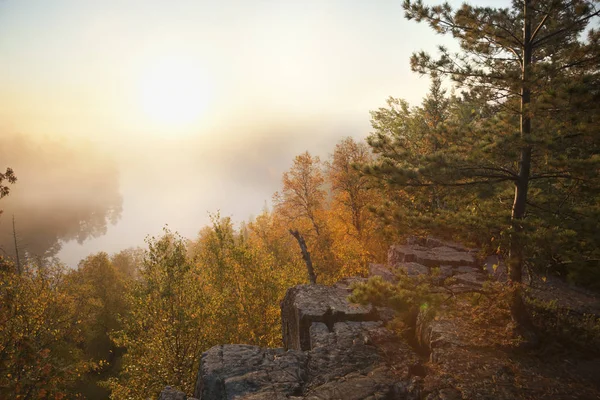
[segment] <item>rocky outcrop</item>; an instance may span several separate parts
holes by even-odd
[[[358,399],[369,398],[350,391],[352,386],[361,387],[363,395],[366,391],[376,398],[383,398],[397,390],[395,386],[397,382],[408,382],[414,374],[415,367],[420,365],[420,360],[413,350],[379,322],[350,322],[336,322],[331,331],[324,323],[314,323],[310,328],[311,349],[308,353],[309,357],[309,379],[306,389],[311,398],[333,399],[338,398]],[[324,395],[338,391],[341,397]],[[344,382],[341,386],[331,384],[334,382]]]
[[[600,368],[600,360],[581,362],[565,354],[554,364],[531,358],[520,358],[487,344],[486,338],[474,340],[473,330],[478,328],[468,319],[455,319],[452,314],[432,316],[423,311],[417,317],[412,345],[387,328],[385,322],[394,318],[391,310],[348,303],[350,284],[358,279],[348,279],[333,286],[302,285],[289,289],[281,305],[283,349],[272,349],[246,345],[226,345],[213,347],[202,355],[194,395],[199,400],[231,400],[304,399],[308,400],[413,399],[476,399],[599,398],[600,388],[594,388],[593,382]],[[454,243],[431,238],[422,239],[410,238],[405,245],[392,246],[388,254],[388,264],[371,264],[370,274],[394,282],[400,269],[410,276],[434,273],[456,293],[480,288],[487,279],[506,280],[506,267],[498,257],[477,260],[475,251]],[[191,400],[185,394],[167,387],[161,394],[160,400]],[[587,373],[590,379],[579,379]]]
[[[193,397],[189,397],[184,393],[172,388],[171,386],[167,386],[160,394],[158,400],[198,400],[194,398]]]
[[[297,351],[285,351],[281,349],[269,349],[246,345],[226,345],[213,347],[202,355],[198,377],[194,395],[201,399],[209,399],[222,400],[235,398],[254,399],[278,399],[301,395],[307,376],[307,354]]]
[[[438,315],[433,319],[426,309],[418,315],[415,330],[417,344],[429,355],[429,372],[422,382],[421,394],[428,400],[439,399],[592,399],[599,398],[600,385],[594,386],[600,373],[600,359],[593,357],[589,359],[573,353],[546,356],[542,359],[507,352],[476,333],[482,328],[468,319],[452,317],[452,313]],[[438,245],[443,246],[424,249],[423,243],[393,247],[390,251],[391,260],[398,263],[389,263],[390,270],[405,268],[407,255],[427,264],[431,272],[434,258],[441,264],[439,274],[445,278],[454,277],[449,286],[453,292],[479,290],[487,279],[505,282],[507,278],[506,264],[497,256],[490,256],[481,261],[482,269],[475,264],[458,265],[444,262],[442,254],[452,254],[451,260],[467,260],[473,251],[455,246],[450,250],[444,242],[428,241],[431,246]],[[540,309],[533,310],[534,322],[541,314],[545,321],[562,314],[572,316],[600,316],[600,302],[588,293],[568,288],[549,278],[547,282],[530,285],[527,290],[528,298],[536,303],[552,300],[553,308],[552,316],[542,314]],[[592,338],[586,338],[587,348],[591,350],[596,345]]]
[[[552,353],[535,353],[531,355],[525,353],[508,351],[481,341],[474,340],[472,335],[477,326],[470,321],[441,316],[439,318],[421,321],[418,330],[420,343],[430,352],[429,373],[423,380],[421,392],[426,400],[443,399],[478,399],[501,400],[526,399],[600,399],[600,385],[597,380],[600,375],[600,359],[562,350],[553,346]]]
[[[421,275],[435,274],[439,279],[440,283],[448,278],[454,278],[452,287],[455,292],[467,291],[482,286],[486,279],[491,276],[500,276],[501,269],[495,268],[490,264],[489,268],[493,271],[491,275],[486,272],[487,264],[480,262],[477,258],[477,250],[469,249],[453,242],[448,242],[433,238],[419,239],[410,237],[406,244],[391,246],[388,252],[388,264],[370,264],[370,276],[380,276],[387,281],[394,282],[399,271],[403,272],[410,277]],[[495,262],[505,266],[498,258],[488,258],[487,263]],[[494,275],[497,270],[498,274]]]
[[[433,238],[420,239],[411,238],[406,242],[408,244],[391,246],[388,252],[388,265],[395,266],[413,262],[424,266],[428,268],[440,267],[445,265],[454,267],[465,266],[475,267],[477,265],[476,254],[476,250],[470,249],[452,242],[448,242]]]
[[[331,332],[336,322],[356,321],[377,321],[378,317],[376,309],[372,306],[365,306],[349,303],[347,299],[351,292],[347,285],[339,284],[332,287],[317,285],[302,285],[289,289],[281,305],[281,311],[283,343],[285,349],[310,350],[310,328],[315,323],[323,323]]]
[[[420,359],[412,349],[378,321],[376,310],[372,307],[357,306],[348,302],[349,289],[346,284],[331,287],[316,285],[300,285],[289,290],[282,304],[282,322],[287,349],[267,349],[254,346],[236,345],[217,346],[202,355],[195,394],[198,399],[222,400],[229,399],[263,400],[272,399],[361,399],[408,398],[416,396]]]

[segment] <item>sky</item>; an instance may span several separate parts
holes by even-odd
[[[280,185],[282,173],[290,167],[294,156],[305,150],[325,158],[342,137],[366,138],[370,130],[369,111],[382,107],[389,96],[403,98],[416,105],[427,92],[429,80],[410,71],[409,56],[420,49],[434,52],[437,45],[445,42],[425,25],[403,19],[402,0],[103,0],[0,0],[0,156],[1,171],[13,162],[27,168],[9,148],[2,151],[2,136],[22,135],[34,140],[54,140],[78,150],[83,158],[103,159],[118,171],[118,187],[122,200],[121,218],[101,236],[82,242],[68,241],[58,255],[70,267],[89,254],[98,251],[114,252],[142,244],[145,236],[159,233],[164,224],[190,238],[209,222],[209,213],[219,211],[239,222],[259,213]],[[50,196],[42,191],[23,193],[16,184],[11,195],[18,199],[38,196],[42,202]],[[473,1],[477,5],[508,6],[508,0]],[[45,169],[23,174],[44,181]],[[69,166],[68,155],[57,161]],[[11,213],[1,200],[5,216]],[[99,193],[89,192],[91,202]],[[72,164],[79,172],[81,164]]]

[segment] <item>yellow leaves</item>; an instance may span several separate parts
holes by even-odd
[[[7,322],[0,327],[0,348],[5,356],[2,363],[3,374],[0,378],[0,398],[9,398],[6,393],[28,392],[31,398],[52,398],[76,378],[75,370],[81,363],[77,346],[79,339],[79,329],[75,327],[76,320],[74,299],[66,290],[63,270],[50,267],[42,273],[28,268],[19,276],[0,272],[0,287],[6,289],[5,283],[10,282],[10,289],[0,291],[0,319]]]

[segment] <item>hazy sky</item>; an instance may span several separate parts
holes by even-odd
[[[56,138],[107,154],[117,165],[123,202],[122,219],[103,236],[80,244],[69,242],[59,255],[71,267],[89,253],[102,250],[111,252],[142,243],[146,234],[157,234],[165,224],[191,238],[208,220],[208,212],[219,210],[239,221],[257,214],[279,186],[281,174],[290,166],[294,155],[306,150],[325,157],[343,136],[365,137],[370,131],[369,111],[384,105],[388,96],[402,97],[416,105],[427,91],[429,81],[409,71],[409,54],[420,49],[434,51],[441,38],[424,25],[404,20],[400,0],[102,0],[0,0],[0,135],[15,134]],[[471,3],[495,6],[508,6],[509,0],[491,0]],[[0,169],[7,167],[11,157],[0,161]]]

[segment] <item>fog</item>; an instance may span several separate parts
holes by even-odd
[[[0,217],[0,247],[4,253],[14,257],[17,249],[23,257],[26,254],[34,258],[43,258],[55,256],[60,249],[61,241],[73,240],[80,244],[89,238],[97,237],[106,233],[108,223],[116,224],[121,213],[122,200],[119,190],[117,170],[113,162],[85,144],[74,145],[70,143],[47,138],[33,138],[22,135],[12,135],[4,134],[2,140],[0,158],[17,172],[18,183],[11,187],[10,195],[2,201],[3,213]],[[17,241],[15,249],[15,234]]]
[[[117,141],[101,144],[55,135],[51,137],[3,133],[0,155],[3,164],[14,169],[19,182],[11,187],[11,194],[0,201],[0,209],[5,211],[0,217],[0,245],[7,254],[14,255],[12,219],[14,214],[20,252],[32,255],[57,256],[71,268],[90,253],[100,251],[115,252],[128,247],[143,245],[145,236],[159,234],[165,224],[187,237],[193,237],[209,220],[209,214],[219,211],[237,221],[246,220],[270,204],[272,194],[279,188],[282,173],[290,167],[294,156],[306,150],[326,158],[336,142],[345,136],[363,137],[368,125],[368,117],[361,122],[347,122],[347,126],[328,124],[323,121],[274,126],[270,128],[249,127],[243,135],[236,129],[221,131],[219,135],[168,137],[155,137],[139,142]]]
[[[239,222],[259,213],[278,189],[282,172],[291,166],[294,156],[306,150],[326,158],[336,142],[346,136],[365,138],[369,132],[369,111],[384,105],[388,95],[403,97],[415,105],[427,91],[429,80],[410,72],[409,59],[411,52],[447,43],[427,27],[404,20],[401,1],[240,1],[206,2],[194,0],[152,1],[0,0],[0,170],[12,166],[18,179],[9,196],[0,201],[0,244],[10,255],[13,214],[21,249],[33,255],[56,255],[71,268],[93,251],[114,251],[143,244],[144,236],[158,234],[165,224],[191,238],[209,221],[208,213],[219,211]],[[506,5],[505,0],[489,0],[490,5]]]

